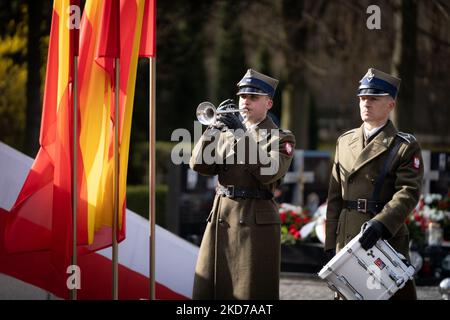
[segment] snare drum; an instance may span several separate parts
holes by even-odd
[[[403,287],[408,280],[413,279],[415,270],[400,253],[396,252],[388,242],[384,240],[379,240],[373,247],[366,251],[361,246],[359,240],[362,234],[362,231],[354,238],[334,257],[325,265],[319,273],[319,277],[325,280],[330,288],[344,298],[348,300],[387,300],[396,292]]]

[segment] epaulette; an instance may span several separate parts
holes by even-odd
[[[348,131],[339,136],[338,139],[339,139],[344,136],[354,132],[356,131],[356,129],[352,129]]]
[[[408,143],[410,143],[417,140],[416,139],[412,134],[410,134],[402,132],[397,132],[397,136],[398,136],[404,140]]]

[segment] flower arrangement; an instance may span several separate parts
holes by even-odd
[[[410,234],[410,238],[420,245],[425,245],[425,236],[428,229],[433,225],[442,228],[444,240],[450,240],[450,236],[449,232],[450,228],[450,191],[447,195],[443,196],[439,194],[435,194],[421,195],[419,202],[411,215],[406,220]]]
[[[308,209],[285,203],[279,205],[279,210],[281,222],[281,244],[294,244],[302,238],[300,233],[300,229],[306,224],[311,221],[310,212]]]

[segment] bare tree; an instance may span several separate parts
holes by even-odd
[[[392,62],[392,73],[401,77],[402,81],[401,88],[401,93],[398,98],[397,105],[394,111],[393,121],[399,130],[410,132],[414,130],[414,126],[413,122],[414,118],[415,94],[415,81],[417,61],[417,13],[418,5],[417,0],[393,0],[394,6],[394,26],[395,38]]]
[[[306,77],[305,79],[306,70],[312,66],[306,57],[307,55],[309,36],[312,30],[324,14],[328,5],[328,1],[281,0],[281,15],[283,23],[283,30],[285,34],[286,46],[284,46],[284,52],[286,67],[286,71],[284,78],[287,84],[283,92],[282,127],[290,129],[297,138],[297,148],[307,149],[311,147],[310,130],[311,119],[310,115],[313,104],[312,96]]]

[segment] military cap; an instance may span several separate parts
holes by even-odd
[[[262,95],[267,95],[272,99],[279,81],[278,80],[258,72],[252,69],[248,69],[246,73],[243,78],[237,83],[238,89],[237,95],[245,94]]]
[[[378,70],[373,68],[369,68],[368,71],[360,81],[360,85],[358,89],[358,93],[357,96],[390,96],[395,99],[398,93],[399,88],[401,81],[401,79]]]

